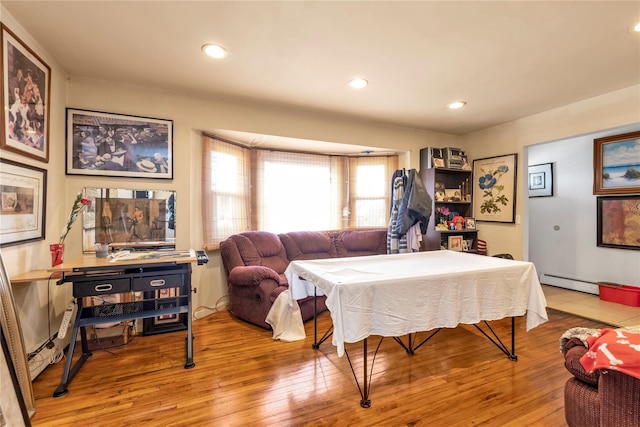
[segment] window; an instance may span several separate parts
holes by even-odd
[[[351,196],[349,200],[351,213],[349,223],[349,228],[376,228],[387,227],[389,218],[391,186],[390,180],[393,173],[397,168],[397,157],[393,156],[386,157],[364,157],[350,158],[349,172],[353,175],[350,181],[350,192]]]
[[[230,235],[250,230],[263,230],[275,233],[303,230],[315,231],[348,228],[385,228],[388,224],[391,185],[390,180],[398,162],[397,156],[375,157],[350,157],[251,149],[220,141],[205,135],[203,139],[203,207],[205,242],[207,249],[214,249]]]
[[[335,184],[339,181],[342,160],[338,157],[332,156],[262,150],[256,150],[256,167],[257,229],[278,233],[297,230],[314,231],[340,229],[340,187]]]
[[[252,230],[250,212],[251,203],[250,182],[250,150],[239,146],[230,144],[212,138],[204,137],[203,142],[203,203],[203,227],[205,235],[205,244],[208,249],[217,248],[219,243],[224,240],[230,235]]]

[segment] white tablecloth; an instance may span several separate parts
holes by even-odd
[[[546,302],[534,265],[530,263],[452,251],[433,251],[427,252],[301,261],[292,261],[285,272],[290,286],[290,301],[314,295],[314,286],[327,295],[326,305],[331,313],[334,328],[332,341],[341,357],[344,353],[344,343],[358,342],[371,335],[399,337],[411,333],[445,327],[454,327],[460,323],[474,324],[484,320],[498,320],[506,317],[526,315],[526,331],[547,321]]]

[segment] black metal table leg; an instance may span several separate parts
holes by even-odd
[[[185,369],[190,369],[196,366],[193,360],[193,343],[192,324],[191,307],[192,303],[191,290],[189,290],[188,297],[188,311],[187,326],[186,349],[186,356]]]

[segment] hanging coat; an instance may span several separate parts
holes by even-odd
[[[393,176],[392,181],[391,206],[390,218],[387,237],[387,254],[398,253],[402,253],[407,252],[407,246],[406,235],[398,235],[396,232],[396,225],[398,217],[399,207],[402,200],[404,189],[404,174],[400,171],[396,171]]]
[[[428,222],[432,211],[432,199],[426,190],[416,170],[412,168],[408,173],[406,184],[402,198],[398,208],[398,217],[396,223],[395,233],[400,236],[405,235],[412,226],[420,222],[421,233],[426,235]]]

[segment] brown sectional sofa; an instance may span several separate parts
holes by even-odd
[[[246,232],[231,236],[220,244],[221,256],[228,284],[229,308],[232,314],[241,319],[267,329],[272,328],[265,320],[273,303],[280,293],[289,287],[284,273],[290,261],[386,254],[387,229],[369,230],[310,231],[290,232],[277,235],[269,232],[257,231]],[[314,317],[314,296],[298,301],[304,322]],[[325,297],[316,297],[317,313],[326,310]]]

